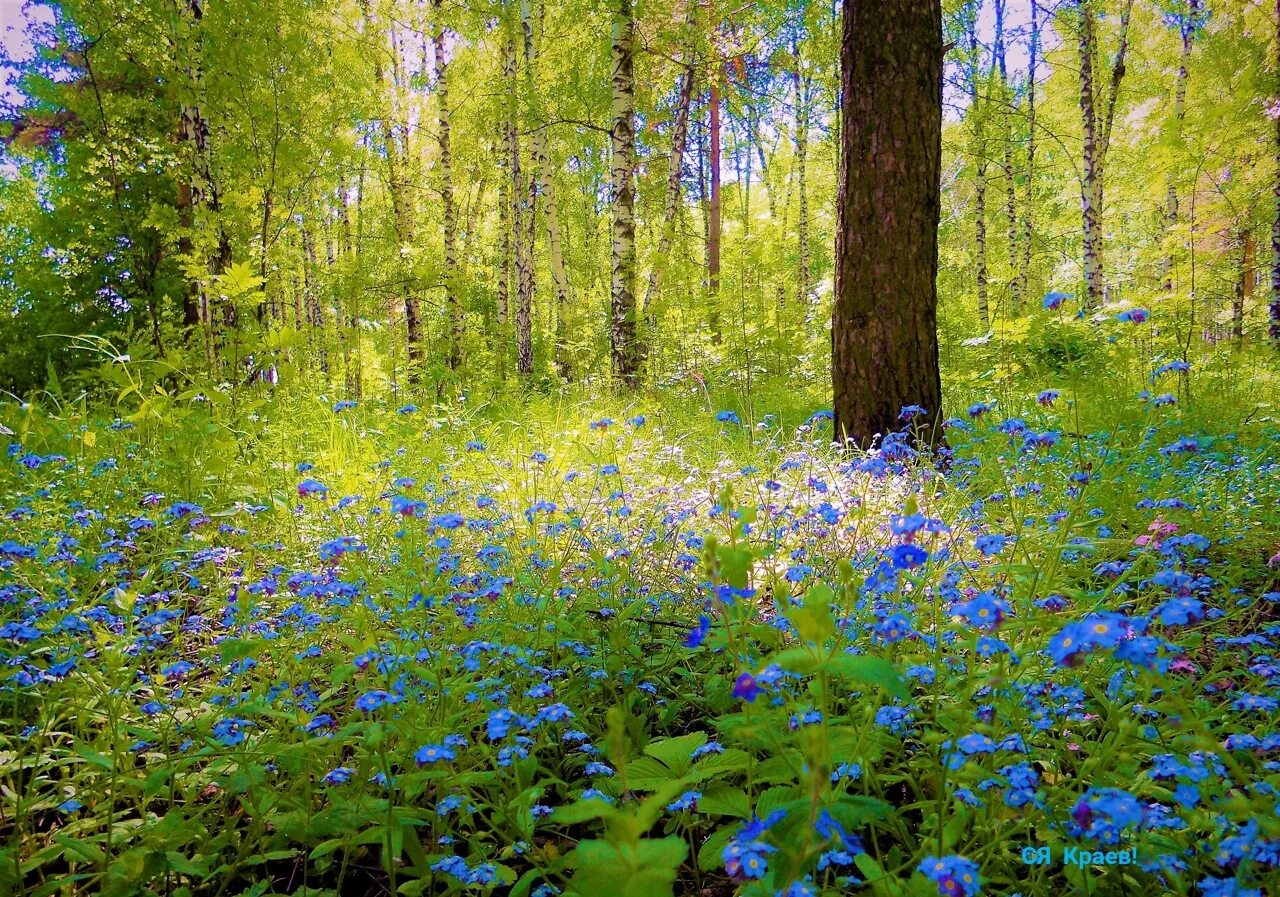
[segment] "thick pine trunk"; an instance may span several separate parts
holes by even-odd
[[[615,376],[625,385],[633,388],[638,385],[638,359],[636,349],[636,312],[635,289],[636,251],[635,245],[634,126],[635,113],[633,53],[635,30],[633,0],[613,0],[612,83],[611,178],[612,182],[611,297],[610,332],[612,366]]]
[[[440,156],[440,165],[445,273],[444,280],[449,329],[448,348],[445,361],[450,370],[457,370],[462,364],[462,315],[459,297],[459,278],[457,248],[457,218],[452,164],[451,123],[448,93],[448,61],[446,53],[445,26],[440,20],[443,13],[443,0],[433,0],[434,20],[433,50],[438,119],[438,145]]]
[[[864,445],[898,426],[903,406],[922,405],[928,414],[916,420],[930,439],[936,436],[942,406],[936,326],[938,246],[940,200],[943,49],[940,0],[846,0],[841,48],[841,139],[832,341],[835,433]]]

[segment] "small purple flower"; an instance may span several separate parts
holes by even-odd
[[[738,699],[750,703],[754,702],[760,693],[760,689],[754,676],[749,673],[743,673],[736,679],[732,691],[733,696]]]

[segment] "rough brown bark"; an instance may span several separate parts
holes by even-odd
[[[832,341],[835,433],[864,445],[897,427],[903,406],[922,405],[928,412],[916,421],[928,438],[935,438],[942,407],[936,326],[938,245],[940,202],[943,44],[940,0],[846,0],[841,45],[841,139]]]

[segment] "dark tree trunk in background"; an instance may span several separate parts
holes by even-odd
[[[838,215],[835,256],[835,297],[832,332],[835,433],[864,444],[898,426],[902,407],[919,404],[928,410],[923,423],[930,438],[935,437],[942,404],[936,327],[938,246],[940,202],[943,43],[940,0],[845,0],[841,52],[841,160],[837,187]]]

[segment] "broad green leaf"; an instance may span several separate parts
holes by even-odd
[[[602,840],[581,841],[569,859],[575,871],[572,881],[575,890],[584,895],[606,897],[672,897],[677,870],[687,855],[688,847],[680,836],[658,839],[641,839],[633,845],[618,845]]]

